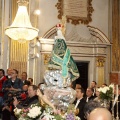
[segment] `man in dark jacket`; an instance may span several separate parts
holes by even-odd
[[[7,72],[6,78],[9,79],[11,78],[12,68],[8,68],[6,72]]]
[[[77,88],[76,91],[76,100],[74,101],[75,107],[75,109],[78,110],[78,115],[76,116],[78,116],[82,119],[80,120],[85,120],[84,117],[84,107],[86,103],[86,102],[83,97],[84,93],[84,89],[82,88]]]
[[[29,86],[30,85],[30,81],[27,80],[27,73],[26,72],[22,72],[21,79],[24,85],[28,85]]]
[[[11,78],[5,81],[3,85],[2,89],[4,93],[4,102],[7,98],[7,94],[10,92],[12,92],[21,91],[22,90],[23,84],[21,80],[22,79],[17,78],[18,74],[18,71],[15,69],[13,69],[11,73]]]
[[[37,89],[39,88],[35,85],[30,85],[28,88],[28,96],[25,101],[21,102],[18,101],[17,98],[14,98],[14,103],[13,101],[14,106],[20,109],[23,108],[27,108],[31,106],[31,105],[39,102],[37,94]]]
[[[3,90],[4,94],[4,105],[2,111],[2,120],[10,120],[12,116],[14,119],[12,120],[16,120],[15,119],[13,111],[14,108],[13,107],[12,101],[11,103],[6,105],[6,101],[8,100],[9,96],[7,96],[11,94],[10,93],[13,95],[15,95],[13,94],[22,90],[23,84],[21,80],[22,79],[17,78],[18,74],[18,71],[15,69],[14,68],[11,72],[11,78],[7,80],[4,82],[2,90]]]
[[[93,96],[93,91],[94,93],[93,88],[88,87],[86,91],[86,94],[85,101],[88,102],[91,100],[92,100],[96,97]]]

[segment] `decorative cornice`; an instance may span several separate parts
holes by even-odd
[[[89,44],[104,45],[102,44],[107,45],[111,45],[110,41],[109,40],[105,34],[100,30],[99,29],[92,26],[87,26],[90,32],[91,36],[88,38],[81,37],[78,33],[78,30],[77,32],[76,27],[72,27],[74,28],[70,31],[72,32],[70,32],[65,35],[66,41],[67,43],[71,42],[72,44],[72,41],[74,45],[74,43],[85,44]],[[56,35],[56,28],[55,26],[53,27],[49,30],[43,35],[43,38],[54,39],[54,38]]]

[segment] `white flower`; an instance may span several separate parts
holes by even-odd
[[[114,89],[114,84],[110,84],[109,87],[112,87],[110,88]]]
[[[100,92],[102,92],[103,87],[102,89],[101,87],[97,90]]]
[[[41,114],[41,107],[36,106],[34,107],[33,108],[29,110],[28,116],[31,118],[35,118]]]
[[[104,93],[105,93],[109,90],[109,86],[108,88],[107,86],[103,88],[99,88],[98,91]]]
[[[45,110],[41,116],[42,118],[40,119],[51,120],[56,120],[53,115],[49,114],[51,113],[46,113]],[[43,118],[43,116],[44,116],[44,117]]]
[[[105,86],[102,90],[103,93],[106,93],[109,89],[109,87]]]
[[[53,120],[54,119],[53,116],[49,115],[46,114],[43,118],[43,119],[48,120]]]
[[[75,120],[81,120],[78,116],[74,117],[77,119]]]
[[[19,115],[22,110],[17,108],[15,108],[14,111],[16,115]]]

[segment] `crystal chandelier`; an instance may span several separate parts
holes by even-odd
[[[15,18],[12,24],[10,25],[12,26],[7,27],[5,30],[5,34],[9,36],[11,39],[16,40],[22,41],[31,40],[38,36],[38,34],[39,30],[33,27],[32,26],[28,15],[27,8],[28,2],[24,0],[18,0],[18,10]]]

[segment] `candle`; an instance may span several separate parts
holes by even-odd
[[[116,95],[118,99],[118,85],[116,85]]]
[[[113,83],[113,98],[114,100],[114,96],[115,92],[114,94],[115,86]]]

